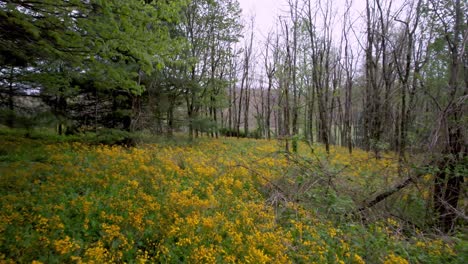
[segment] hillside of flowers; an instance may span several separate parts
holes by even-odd
[[[170,143],[141,144],[137,147],[128,147],[34,139],[0,134],[0,263],[290,263],[466,263],[466,242],[462,239],[425,236],[422,232],[405,233],[399,219],[390,217],[365,221],[349,213],[358,206],[360,200],[377,191],[382,184],[394,182],[398,169],[394,158],[390,153],[379,159],[372,158],[370,154],[357,150],[351,156],[343,148],[333,148],[328,158],[320,146],[307,146],[301,143],[298,154],[287,155],[281,151],[281,142],[249,139],[198,139],[193,142],[177,141]],[[405,192],[398,200],[411,199],[412,192]],[[424,192],[420,192],[420,199],[424,199]]]

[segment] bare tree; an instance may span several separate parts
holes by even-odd
[[[413,76],[414,81],[416,78],[417,70],[420,66],[420,62],[414,60],[415,44],[414,45],[416,31],[418,27],[420,17],[420,13],[422,1],[420,0],[417,3],[415,8],[411,7],[408,13],[407,19],[403,21],[395,18],[396,21],[401,22],[404,26],[403,36],[399,44],[393,51],[396,71],[398,75],[398,79],[401,85],[400,95],[401,93],[401,107],[400,118],[399,137],[397,149],[398,149],[400,163],[403,162],[406,149],[408,128],[408,124],[410,119],[411,111],[417,86],[415,81],[411,82],[410,77]],[[403,56],[399,56],[396,54],[403,54]],[[409,93],[409,100],[407,100],[407,96]],[[415,13],[411,12],[415,9]]]
[[[466,56],[466,47],[468,39],[468,32],[463,30],[467,25],[467,15],[466,4],[462,4],[461,0],[454,0],[447,4],[445,1],[429,0],[431,10],[442,29],[442,33],[448,48],[449,61],[448,70],[448,79],[446,91],[446,96],[447,102],[440,112],[437,126],[434,133],[434,139],[431,145],[440,149],[441,157],[438,158],[437,163],[438,170],[435,176],[433,198],[435,211],[438,217],[438,222],[439,226],[443,232],[448,232],[454,229],[456,217],[456,213],[453,209],[457,209],[464,180],[463,169],[466,173],[466,163],[468,151],[466,131],[463,121],[466,116],[467,110],[466,101],[468,93],[466,70],[464,63]]]
[[[241,121],[242,105],[244,105],[244,132],[247,136],[248,130],[248,119],[249,115],[248,114],[249,110],[250,94],[249,84],[250,72],[253,48],[254,34],[254,20],[252,17],[251,21],[250,34],[250,38],[247,39],[244,45],[243,55],[241,84],[240,85],[239,104],[238,111],[236,132],[238,137],[240,136],[240,125]]]
[[[350,154],[352,153],[353,144],[352,139],[352,94],[354,71],[354,67],[353,63],[354,57],[354,52],[350,45],[350,40],[349,40],[352,24],[350,16],[350,9],[353,2],[346,0],[346,8],[344,14],[344,18],[342,36],[342,43],[344,51],[344,57],[343,66],[345,73],[345,96],[343,136],[343,144],[346,145]]]
[[[265,113],[265,125],[266,135],[268,139],[271,139],[271,124],[272,102],[272,95],[273,83],[276,71],[277,71],[277,67],[279,55],[279,38],[278,34],[274,34],[273,32],[270,32],[267,37],[265,45],[264,56],[264,67],[268,81],[267,92],[266,96],[267,98]],[[272,53],[270,57],[270,52]]]
[[[371,4],[371,0],[366,0],[366,20],[367,28],[366,35],[367,33],[366,53],[366,64],[365,68],[366,78],[366,93],[364,115],[364,145],[367,150],[373,149],[378,157],[379,153],[377,146],[380,140],[380,126],[381,126],[379,110],[381,101],[379,87],[377,81],[377,70],[378,65],[377,63],[378,57],[373,55],[379,53],[374,50],[376,40],[375,39],[377,32],[377,21],[375,9],[375,0]]]
[[[332,30],[331,26],[332,20],[331,4],[328,0],[323,7],[321,1],[317,4],[317,9],[313,10],[312,2],[308,0],[306,7],[306,26],[309,36],[311,52],[312,70],[312,84],[316,93],[318,105],[318,112],[319,116],[318,121],[318,138],[325,146],[327,153],[329,152],[330,138],[328,116],[328,108],[331,74],[330,67],[331,59],[332,37]],[[316,29],[318,28],[317,17],[322,18],[322,31],[320,32]]]
[[[292,54],[289,36],[289,27],[287,21],[283,21],[284,28],[282,28],[285,35],[286,54],[285,54],[283,66],[283,70],[281,74],[280,81],[280,89],[282,93],[283,105],[282,110],[283,108],[283,127],[282,131],[281,136],[285,141],[285,151],[289,153],[290,121],[290,111],[289,86],[291,81],[292,69]]]
[[[299,132],[298,120],[299,114],[299,94],[297,82],[297,68],[298,42],[299,20],[299,11],[298,0],[288,0],[290,15],[292,26],[292,45],[290,53],[291,58],[290,73],[291,82],[293,94],[292,117],[292,134],[296,136]]]

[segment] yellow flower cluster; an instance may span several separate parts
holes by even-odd
[[[434,240],[422,241],[418,241],[415,243],[416,247],[420,248],[428,252],[430,255],[437,256],[445,255],[450,256],[454,256],[456,255],[450,244],[447,243],[440,239],[436,239]]]
[[[71,240],[69,236],[67,236],[63,239],[61,239],[54,242],[55,250],[60,254],[67,254],[76,250],[80,248],[80,246],[76,243],[72,241]]]
[[[408,264],[409,262],[404,258],[400,256],[396,255],[393,253],[392,253],[388,255],[383,263],[386,264]]]

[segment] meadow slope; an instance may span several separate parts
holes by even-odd
[[[279,263],[466,263],[466,241],[457,238],[447,239],[426,236],[421,233],[405,233],[398,219],[390,217],[364,224],[358,219],[345,215],[359,204],[358,197],[369,197],[384,184],[394,182],[397,168],[394,157],[389,154],[378,160],[357,149],[352,157],[339,147],[333,148],[328,160],[320,146],[314,146],[314,154],[304,145],[300,145],[301,155],[288,156],[279,151],[282,147],[275,141],[240,139],[201,139],[191,144],[181,142],[143,145],[133,148],[66,142],[60,143],[2,135],[0,149],[0,263]],[[407,192],[398,199],[411,199]],[[423,190],[419,194],[423,200],[425,194]]]

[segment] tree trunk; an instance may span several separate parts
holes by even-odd
[[[435,174],[434,187],[434,208],[438,219],[438,225],[441,230],[446,233],[453,231],[455,224],[456,216],[455,212],[458,208],[458,203],[461,193],[461,188],[465,175],[463,174],[467,167],[466,163],[468,148],[466,144],[465,128],[462,121],[464,115],[464,101],[457,97],[457,92],[459,92],[459,85],[466,79],[459,74],[464,74],[461,67],[462,61],[462,56],[460,53],[460,41],[462,34],[463,15],[460,0],[456,0],[455,5],[455,28],[453,38],[447,41],[451,55],[451,62],[449,68],[449,97],[451,101],[443,113],[443,120],[445,124],[447,133],[445,143],[445,147],[442,153],[442,162],[438,163],[439,173]],[[467,92],[466,86],[463,93]]]
[[[271,104],[271,97],[272,79],[274,77],[269,75],[268,77],[268,81],[267,100],[266,119],[266,131],[268,140],[272,139],[271,138],[271,111],[272,113]]]
[[[250,102],[251,92],[249,88],[248,80],[247,79],[246,86],[245,95],[244,112],[244,132],[246,136],[247,138],[249,134],[249,118]]]
[[[14,103],[14,91],[13,84],[14,80],[13,79],[14,69],[13,65],[11,65],[9,82],[8,97],[8,110],[9,110],[7,118],[7,126],[11,128],[13,128],[15,119],[15,115],[14,110],[15,112]]]

